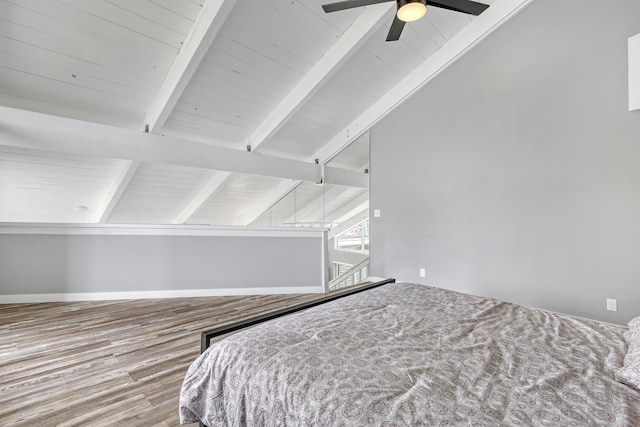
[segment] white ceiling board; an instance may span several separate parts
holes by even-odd
[[[203,4],[203,0],[183,0],[179,1],[171,0],[150,0],[150,2],[156,5],[172,12],[179,16],[182,16],[188,19],[193,19],[197,16],[201,9]]]
[[[383,27],[370,37],[369,41],[343,66],[339,73],[335,74],[311,99],[272,139],[263,146],[263,152],[274,155],[294,151],[302,158],[308,158],[316,152],[342,128],[356,118],[361,111],[365,109],[404,76],[396,70],[394,65],[386,63],[375,53],[375,49],[387,49],[384,40],[387,30]],[[309,107],[315,104],[327,106],[323,117],[318,108]],[[414,51],[408,50],[407,55],[415,55]],[[313,116],[313,122],[307,119]],[[313,108],[310,112],[307,108]]]
[[[199,187],[203,185],[215,172],[174,166],[143,163],[139,167],[135,175],[128,185],[126,190],[122,195],[117,205],[113,210],[109,218],[108,223],[129,223],[170,224],[180,211],[195,195]]]
[[[217,190],[209,199],[196,215],[192,216],[187,222],[189,224],[203,224],[232,225],[254,202],[279,184],[282,180],[276,178],[258,177],[260,176],[241,174],[232,174]]]
[[[444,39],[449,40],[455,36],[458,32],[472,21],[473,17],[469,15],[455,12],[439,8],[431,7],[430,6],[424,20],[432,24],[435,29],[441,34]]]
[[[329,80],[317,93],[262,149],[264,153],[279,155],[295,153],[296,158],[307,158],[316,152],[342,129],[355,119],[367,108],[405,77],[427,57],[446,42],[445,36],[456,34],[470,19],[462,14],[430,7],[430,18],[408,24],[400,40],[396,42],[384,42],[394,13],[388,13],[388,24],[382,26],[347,63],[335,77]],[[408,41],[404,41],[405,35],[409,36]]]
[[[190,26],[188,34],[181,44],[181,48],[148,110],[140,129],[147,132],[158,133],[164,124],[205,55],[211,44],[222,27],[237,0],[207,0],[196,20]]]
[[[197,94],[201,93],[201,88],[207,88],[217,91],[216,95],[228,95],[230,99],[221,99],[220,102],[224,105],[238,97],[238,90],[241,95],[247,94],[243,100],[252,102],[248,105],[256,105],[255,110],[259,111],[270,103],[263,100],[277,97],[280,91],[289,86],[282,78],[282,68],[271,63],[272,67],[265,63],[260,69],[261,64],[243,64],[237,67],[226,52],[218,55],[211,55],[205,60],[192,80],[195,85],[193,89],[188,92]],[[284,74],[290,78],[300,77],[297,73]],[[237,101],[236,106],[244,106]]]
[[[341,26],[332,25],[326,17],[317,1],[262,0],[249,2],[239,2],[231,13],[176,107],[175,116],[171,115],[163,131],[170,135],[177,131],[193,135],[203,133],[221,140],[228,140],[239,148],[249,143],[249,137],[314,65],[326,54],[333,44],[354,21],[359,14],[351,14],[340,19]]]
[[[327,163],[328,166],[360,171],[360,172],[369,167],[370,150],[369,139],[369,132],[367,132],[353,142]]]
[[[3,79],[9,79],[13,82],[18,81],[36,85],[35,90],[39,91],[46,90],[47,86],[58,85],[65,90],[71,90],[81,96],[100,96],[103,101],[111,105],[121,107],[127,107],[127,103],[135,103],[137,108],[141,108],[146,105],[146,101],[152,94],[152,90],[141,89],[139,85],[129,87],[106,77],[111,75],[109,70],[95,68],[95,73],[85,73],[69,68],[62,68],[51,66],[46,61],[7,54],[0,51],[0,63],[2,63]],[[1,45],[6,47],[11,42]],[[44,79],[37,76],[46,76]]]
[[[0,4],[0,15],[3,21],[0,27],[0,54],[1,58],[0,91],[12,95],[6,101],[19,98],[31,100],[38,111],[78,118],[87,117],[87,112],[96,111],[101,118],[100,123],[125,124],[140,120],[174,59],[195,17],[187,10],[180,14],[147,0],[133,2],[96,0],[66,0],[62,1],[26,0],[2,0]],[[29,104],[23,100],[20,105]]]
[[[153,67],[158,58],[175,54],[180,46],[169,46],[145,35],[140,27],[123,28],[122,23],[114,22],[115,17],[84,12],[55,0],[2,0],[0,7],[3,14],[4,25],[10,22],[23,28],[24,34],[29,38],[18,37],[14,38],[39,47],[41,41],[45,41],[43,37],[49,37],[43,47],[54,52],[84,60],[88,58],[88,54],[93,50],[92,62],[104,66],[116,69],[115,65],[121,65],[126,69],[130,67],[134,69],[146,69],[151,76],[156,76],[158,83],[162,80],[163,70]],[[153,8],[148,11],[153,14],[154,4],[148,4]],[[184,32],[183,37],[188,33]]]
[[[355,210],[360,211],[368,207],[369,199],[369,194],[367,190],[358,189],[356,188],[346,187],[344,193],[334,199],[325,202],[325,215],[324,220],[327,222],[341,222],[344,218],[345,213]],[[308,218],[312,219],[313,215]]]
[[[391,7],[387,5],[383,7],[379,6],[365,9],[354,23],[314,65],[260,125],[250,137],[251,146],[255,149],[274,135],[334,73],[338,71],[341,67],[357,50],[380,25],[386,13]]]
[[[306,0],[302,1],[299,1],[298,4],[305,7],[312,13],[318,16],[318,18],[326,22],[331,27],[337,31],[337,34],[333,38],[338,38],[340,34],[344,33],[347,29],[356,19],[362,12],[363,9],[359,8],[353,9],[349,9],[336,13],[328,14],[322,9],[322,5],[331,2],[324,0]]]
[[[117,171],[118,161],[111,159],[88,159],[62,154],[0,146],[0,222],[90,222],[112,175]],[[82,212],[77,210],[77,206],[86,206],[88,211]]]
[[[61,74],[56,77],[57,69],[45,77],[41,75],[34,74],[30,72],[47,72],[51,70],[34,64],[27,66],[18,66],[12,69],[10,64],[3,65],[0,80],[0,90],[18,96],[25,93],[34,96],[42,96],[47,102],[62,102],[89,108],[99,99],[102,107],[107,107],[114,110],[121,109],[134,113],[138,113],[144,110],[148,104],[145,100],[135,98],[136,94],[141,94],[133,89],[129,94],[125,88],[89,77],[81,78],[76,83],[71,75],[65,76]],[[146,94],[152,96],[151,91]],[[98,84],[92,85],[95,80]]]
[[[281,68],[273,73],[275,77],[269,82],[262,81],[263,76],[256,78],[238,69],[232,69],[224,64],[216,64],[208,58],[215,49],[210,49],[209,53],[176,105],[163,130],[167,134],[172,134],[177,122],[182,125],[177,129],[194,134],[202,134],[232,141],[247,141],[250,134],[269,113],[270,108],[278,102],[284,88],[291,80],[296,81],[301,75]],[[247,64],[246,67],[252,70],[269,69],[268,60],[266,64]],[[213,45],[219,42],[220,36]],[[270,63],[275,67],[279,64]],[[237,54],[241,53],[242,47]]]
[[[208,109],[204,108],[201,112],[199,107],[197,111],[189,112],[183,111],[184,105],[181,105],[172,112],[171,117],[167,122],[164,129],[167,134],[172,135],[176,135],[172,130],[167,132],[168,128],[182,130],[189,135],[195,132],[201,133],[205,135],[210,134],[215,135],[215,139],[208,138],[207,141],[230,148],[241,148],[239,144],[248,140],[248,130],[240,124],[232,123],[223,116],[222,117],[216,114],[207,114]]]
[[[214,137],[207,134],[210,129],[200,124],[196,124],[192,122],[191,117],[180,120],[174,117],[170,117],[164,125],[162,135],[170,135],[179,138],[203,143],[219,145],[225,147],[232,148],[236,148],[247,139],[233,134],[216,131]]]
[[[166,9],[159,7],[151,8],[155,4],[144,0],[129,1],[105,0],[58,0],[54,2],[48,1],[39,3],[53,3],[48,7],[55,8],[63,7],[67,11],[81,15],[83,22],[93,17],[96,25],[105,28],[105,32],[116,40],[121,37],[127,41],[131,40],[131,34],[139,34],[133,40],[141,46],[150,46],[161,44],[178,49],[180,48],[193,22],[175,14],[172,21],[166,21]],[[146,13],[140,13],[141,10],[146,10]]]
[[[401,39],[397,42],[401,43],[412,49],[416,54],[420,56],[423,60],[427,58],[442,46],[447,40],[433,25],[430,20],[426,19],[411,23],[404,28]]]
[[[163,6],[162,7],[150,0],[108,0],[104,1],[96,0],[59,0],[76,7],[81,4],[93,13],[105,13],[111,16],[118,12],[117,22],[127,27],[130,22],[132,28],[143,28],[142,33],[155,36],[154,31],[143,29],[146,27],[158,27],[157,31],[161,36],[157,38],[164,41],[165,37],[162,33],[176,33],[178,43],[182,43],[186,34],[191,30],[194,22],[193,16],[185,16],[190,10],[183,11],[168,9]],[[98,5],[101,9],[97,8]]]

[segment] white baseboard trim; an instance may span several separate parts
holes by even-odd
[[[317,286],[287,287],[268,287],[240,288],[207,289],[169,290],[145,291],[103,292],[63,293],[33,294],[0,295],[0,304],[34,303],[90,301],[170,298],[222,296],[240,296],[278,294],[320,294],[325,292],[323,285]]]
[[[284,226],[272,227],[224,226],[184,225],[156,225],[134,224],[93,224],[79,223],[75,224],[59,223],[22,223],[0,222],[0,234],[37,235],[115,235],[138,236],[175,236],[240,237],[293,237],[306,238],[311,237],[322,238],[326,228],[296,227],[288,227]]]

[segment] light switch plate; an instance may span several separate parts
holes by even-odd
[[[607,304],[607,310],[616,312],[617,310],[617,300],[615,299],[608,299],[606,300]]]

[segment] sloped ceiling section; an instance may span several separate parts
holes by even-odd
[[[137,143],[145,132],[167,137],[176,153],[198,144],[245,151],[251,146],[248,165],[282,158],[290,160],[293,169],[326,164],[363,174],[368,165],[368,128],[532,0],[482,0],[492,6],[478,18],[430,7],[426,18],[408,25],[399,41],[387,44],[384,40],[395,11],[394,1],[327,15],[321,10],[322,0],[0,0],[0,106],[33,114],[18,124],[0,114],[0,222],[90,222],[168,224],[265,225],[338,222],[367,204],[367,189],[327,183],[323,186],[286,171],[265,177],[257,167],[214,167],[155,160],[154,145]],[[74,140],[82,141],[93,124],[106,125],[76,152],[42,129],[32,130],[44,121],[41,113],[59,118]],[[132,150],[95,150],[129,141]],[[123,153],[111,158],[99,153]]]

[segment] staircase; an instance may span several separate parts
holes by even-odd
[[[329,291],[338,289],[357,284],[363,281],[368,276],[369,260],[368,256],[366,259],[350,268],[350,269],[341,274],[337,277],[329,282]]]

